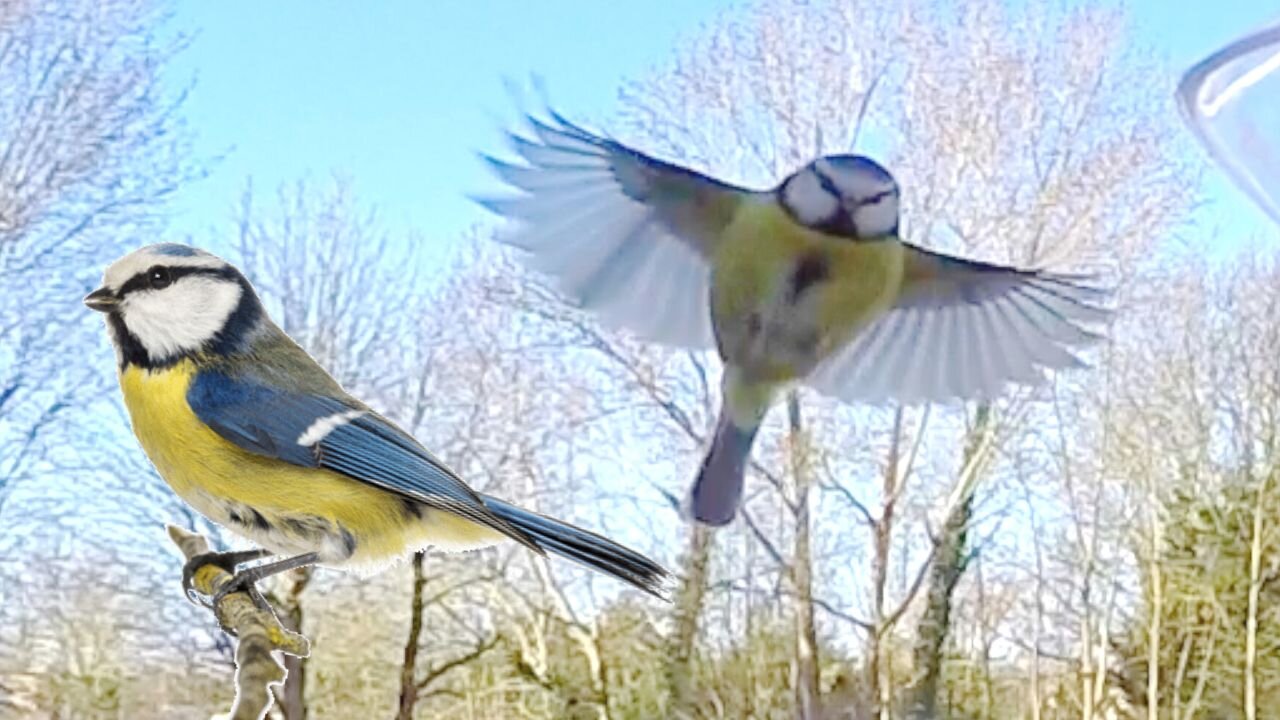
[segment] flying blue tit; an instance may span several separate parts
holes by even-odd
[[[214,255],[182,244],[144,246],[107,268],[102,286],[84,298],[87,306],[103,313],[118,358],[119,381],[134,433],[161,476],[180,497],[207,518],[252,541],[260,550],[195,557],[184,570],[184,586],[190,596],[190,572],[213,561],[235,575],[228,590],[243,589],[262,602],[253,584],[269,575],[305,565],[371,567],[429,546],[453,551],[479,548],[510,539],[539,554],[554,553],[658,595],[668,573],[655,562],[604,537],[476,492],[405,431],[348,393],[270,319],[249,281],[234,267]],[[240,565],[270,556],[283,558],[236,571]]]
[[[993,398],[1009,383],[1037,383],[1046,370],[1080,365],[1069,349],[1097,339],[1089,327],[1106,321],[1105,292],[1089,286],[1087,277],[1001,266],[942,255],[904,242],[899,235],[899,187],[893,176],[874,160],[858,155],[829,155],[812,161],[769,190],[748,190],[648,155],[579,126],[552,112],[549,122],[529,117],[533,137],[508,136],[522,163],[483,157],[496,175],[518,194],[480,202],[515,223],[502,240],[519,249],[532,267],[552,277],[570,301],[597,313],[602,323],[669,346],[698,350],[714,346],[723,360],[722,403],[715,434],[685,505],[693,519],[714,526],[730,522],[742,500],[744,471],[757,430],[779,390],[796,380],[844,401],[920,403],[958,398]]]

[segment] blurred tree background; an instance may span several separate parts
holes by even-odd
[[[479,488],[605,532],[664,561],[680,578],[670,606],[514,547],[463,555],[424,553],[370,578],[324,571],[291,573],[268,587],[281,614],[313,640],[313,657],[293,664],[272,716],[283,718],[864,719],[1267,718],[1280,706],[1280,266],[1264,243],[1211,267],[1201,257],[1214,239],[1194,224],[1200,172],[1166,89],[1144,81],[1154,68],[1130,42],[1124,14],[1102,9],[1039,10],[982,0],[954,9],[916,0],[765,0],[730,11],[688,38],[668,63],[618,88],[618,114],[604,124],[643,148],[744,183],[766,185],[815,154],[857,148],[884,157],[905,188],[904,232],[913,241],[990,260],[1100,270],[1119,288],[1112,338],[1089,355],[1093,368],[982,406],[848,408],[803,390],[763,430],[741,519],[718,533],[683,525],[675,507],[708,439],[719,363],[707,355],[670,352],[603,331],[490,243],[494,228],[476,228],[447,269],[423,261],[432,228],[392,232],[342,175],[264,191],[249,182],[225,225],[195,239],[245,269],[279,322],[353,391],[402,424]],[[160,233],[168,193],[199,175],[182,120],[183,97],[164,94],[157,81],[182,41],[163,42],[164,5],[156,0],[0,2],[0,297],[0,718],[205,718],[230,704],[231,646],[179,592],[179,559],[162,534],[167,521],[224,538],[170,495],[129,436],[101,326],[78,303],[106,263]]]

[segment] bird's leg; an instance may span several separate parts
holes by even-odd
[[[182,586],[186,597],[195,604],[204,606],[205,602],[193,586],[194,574],[200,568],[209,564],[221,568],[234,577],[238,566],[242,564],[270,556],[270,552],[263,549],[225,552],[204,552],[193,556],[183,565]]]
[[[211,603],[215,610],[218,603],[229,593],[240,591],[248,593],[258,607],[268,611],[272,610],[255,586],[257,582],[270,576],[316,563],[318,559],[318,553],[310,552],[273,562],[255,566],[234,574],[231,580],[222,586],[213,597]]]

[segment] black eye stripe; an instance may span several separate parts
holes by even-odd
[[[168,271],[170,284],[182,278],[193,275],[202,275],[234,280],[234,275],[226,268],[218,268],[179,266],[153,266],[133,276],[125,283],[121,287],[117,294],[121,298],[134,291],[151,288],[151,274],[154,269],[161,268]]]
[[[150,287],[154,289],[162,289],[171,284],[173,279],[167,267],[160,266],[154,266],[147,272]]]
[[[813,170],[814,174],[818,179],[820,186],[835,197],[843,204],[846,199],[839,189],[835,182],[828,176],[815,167]],[[887,189],[862,200],[856,204],[859,206],[875,203],[894,194],[895,189]]]
[[[818,180],[821,187],[839,201],[843,201],[843,197],[834,181],[826,175],[815,168],[814,173]]]

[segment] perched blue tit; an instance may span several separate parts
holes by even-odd
[[[176,243],[143,247],[109,266],[102,287],[84,298],[87,306],[104,314],[117,355],[120,385],[135,435],[161,476],[180,497],[207,518],[252,541],[261,549],[193,558],[183,573],[188,595],[192,570],[213,561],[235,575],[227,590],[243,589],[262,602],[253,584],[268,575],[310,564],[340,567],[374,567],[428,546],[451,550],[475,549],[510,539],[539,554],[554,553],[658,595],[668,573],[651,560],[604,537],[476,492],[405,431],[350,395],[269,317],[250,283],[240,271],[212,254]],[[236,571],[240,565],[270,556],[283,558]]]
[[[655,158],[583,128],[552,112],[549,122],[530,118],[532,139],[513,133],[508,138],[523,162],[511,163],[484,156],[494,173],[519,194],[480,202],[515,223],[503,240],[519,249],[532,267],[551,276],[568,299],[597,314],[604,324],[662,344],[696,350],[715,346],[724,362],[721,410],[715,434],[686,502],[687,513],[704,524],[724,525],[733,518],[742,500],[744,471],[757,430],[779,390],[796,380],[844,401],[916,403],[961,398],[993,398],[1009,383],[1035,383],[1046,370],[1080,365],[1069,349],[1099,337],[1087,327],[1105,321],[1104,292],[1088,286],[1086,277],[1012,268],[950,257],[903,242],[899,234],[899,187],[889,171],[865,156],[833,155],[816,159],[767,190],[749,190]]]

